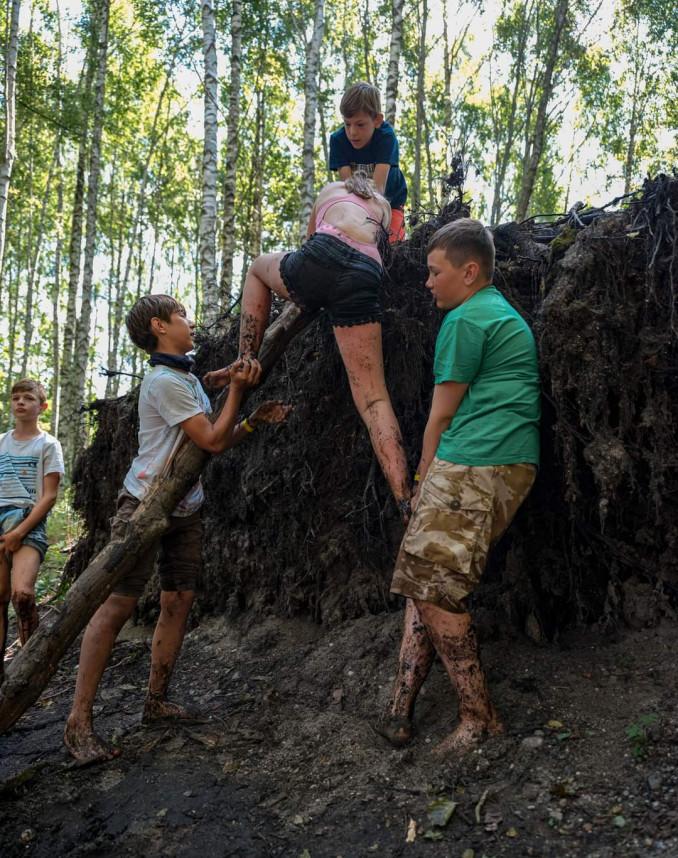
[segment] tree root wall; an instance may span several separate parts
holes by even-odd
[[[551,638],[567,625],[595,622],[645,625],[672,611],[678,592],[678,459],[676,435],[678,400],[676,219],[678,180],[660,175],[622,212],[593,211],[587,219],[574,215],[546,229],[532,222],[499,226],[495,232],[498,262],[495,283],[531,324],[538,342],[543,380],[542,464],[536,486],[509,533],[495,553],[482,586],[473,599],[478,620],[492,626],[507,620],[536,639]],[[258,430],[243,446],[212,459],[203,477],[206,492],[203,590],[199,601],[202,611],[304,613],[329,624],[394,605],[387,590],[401,531],[397,513],[371,451],[368,436],[353,407],[348,385],[329,324],[322,318],[294,341],[262,390],[255,393],[246,410],[264,398],[282,398],[296,406],[286,425]],[[433,346],[441,318],[424,286],[426,243],[438,226],[469,211],[459,200],[414,230],[409,240],[394,248],[388,261],[383,336],[387,381],[402,428],[412,470],[416,464],[431,395]],[[92,404],[97,432],[77,465],[75,503],[87,523],[87,534],[74,554],[67,573],[74,577],[105,540],[117,490],[136,448],[136,392],[120,399]],[[224,364],[237,355],[237,318],[223,339],[202,336],[197,358],[199,373]],[[139,610],[151,614],[157,600],[151,583]]]

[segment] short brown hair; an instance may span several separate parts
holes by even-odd
[[[365,112],[374,119],[377,115],[382,113],[380,92],[378,88],[366,82],[358,82],[347,89],[342,98],[340,104],[340,111],[343,117],[349,118],[361,112]]]
[[[47,397],[45,389],[41,383],[35,380],[29,378],[25,378],[18,381],[12,385],[10,395],[21,392],[31,392],[36,394],[41,404],[47,402]]]
[[[125,321],[129,335],[133,343],[150,354],[156,349],[158,344],[156,336],[151,332],[150,326],[152,318],[157,317],[167,322],[171,322],[171,315],[176,312],[185,314],[185,309],[183,305],[171,296],[162,294],[153,294],[140,297],[127,314]]]
[[[492,233],[480,221],[469,218],[461,218],[447,224],[436,231],[430,240],[427,249],[427,254],[436,249],[442,249],[446,257],[453,265],[458,266],[472,259],[479,263],[483,272],[489,280],[493,278],[495,263],[495,249]]]

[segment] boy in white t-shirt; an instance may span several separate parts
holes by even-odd
[[[208,418],[210,403],[196,377],[190,371],[193,362],[187,355],[193,348],[193,323],[187,319],[184,307],[169,295],[148,295],[139,299],[127,315],[126,323],[132,342],[149,353],[152,370],[143,377],[139,397],[139,450],[125,478],[110,532],[113,539],[123,539],[128,521],[156,478],[160,477],[184,434],[201,448],[215,454],[242,441],[260,423],[276,423],[284,420],[290,408],[278,402],[263,403],[249,418],[236,422],[244,390],[258,383],[261,371],[258,361],[239,361],[231,366],[230,387],[226,403],[213,424]],[[138,558],[135,568],[124,576],[90,621],[83,638],[74,701],[64,734],[65,746],[80,764],[109,760],[120,753],[94,733],[92,712],[95,695],[119,631],[132,614],[157,559],[161,589],[159,617],[152,642],[151,667],[143,721],[189,718],[187,711],[166,699],[168,684],[182,644],[200,565],[202,540],[200,509],[204,499],[202,487],[198,481],[176,508],[161,539]]]
[[[0,435],[0,685],[3,681],[9,605],[10,597],[16,613],[20,641],[23,646],[38,626],[38,614],[35,599],[35,585],[40,565],[47,550],[45,523],[48,514],[56,500],[61,476],[64,472],[63,458],[60,441],[38,427],[39,416],[47,407],[46,393],[42,385],[30,378],[15,382],[11,389],[11,409],[15,424],[14,429]]]

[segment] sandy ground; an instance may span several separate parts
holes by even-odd
[[[484,641],[483,652],[493,694],[508,731],[463,758],[436,763],[429,750],[449,731],[454,719],[454,699],[440,665],[436,665],[421,697],[416,716],[417,736],[409,749],[393,751],[369,727],[384,704],[395,669],[401,614],[385,614],[348,622],[329,631],[299,620],[264,619],[232,625],[220,618],[205,621],[188,635],[173,687],[174,698],[206,712],[208,722],[188,727],[142,727],[140,717],[147,674],[151,628],[130,628],[119,643],[103,682],[97,708],[97,728],[121,747],[123,756],[108,764],[84,768],[74,767],[61,746],[61,735],[73,689],[78,649],[73,650],[38,704],[0,742],[1,856],[242,856],[246,858],[361,858],[365,856],[472,858],[511,856],[618,858],[625,856],[678,856],[678,678],[676,670],[678,627],[674,624],[608,636],[582,631],[542,649],[520,637]]]

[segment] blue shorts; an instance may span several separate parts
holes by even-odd
[[[31,513],[31,507],[17,507],[9,506],[7,507],[0,507],[0,534],[4,535],[14,529]],[[44,519],[37,526],[26,535],[22,541],[22,545],[27,545],[37,550],[40,556],[40,561],[43,562],[48,546]]]

